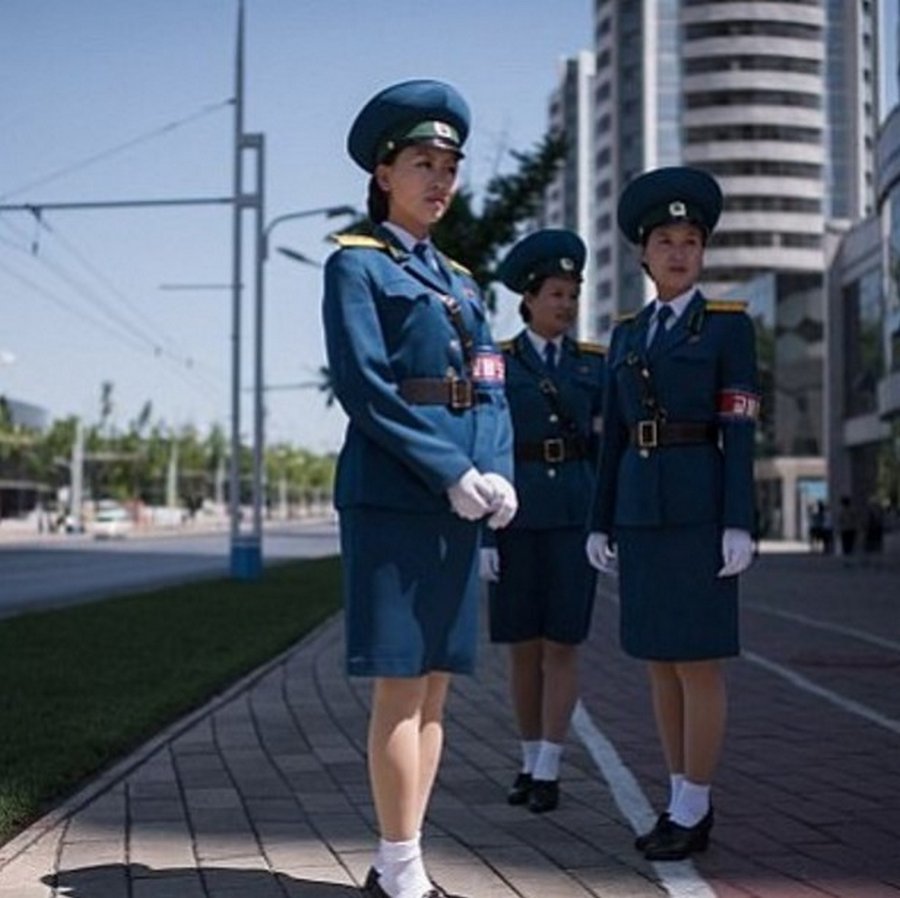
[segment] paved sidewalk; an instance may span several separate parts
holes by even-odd
[[[506,690],[506,653],[485,644],[477,678],[456,678],[448,708],[447,746],[425,833],[426,857],[432,877],[451,892],[469,898],[648,898],[666,895],[696,898],[900,898],[900,681],[900,564],[892,558],[879,570],[845,568],[839,559],[788,555],[764,557],[747,579],[745,593],[745,657],[732,665],[733,714],[726,754],[716,788],[717,824],[710,850],[692,863],[650,865],[632,849],[633,827],[644,825],[662,794],[663,779],[642,666],[623,658],[615,643],[616,610],[607,584],[602,585],[592,638],[584,652],[584,704],[564,760],[563,802],[557,812],[539,817],[505,803],[504,794],[517,765],[517,743]],[[375,835],[364,757],[368,683],[344,677],[341,619],[337,617],[290,651],[161,735],[0,850],[0,898],[354,898],[371,859]],[[819,696],[786,679],[778,666],[822,688]],[[851,635],[858,628],[883,641],[881,645]],[[827,698],[834,691],[847,699],[844,707]]]

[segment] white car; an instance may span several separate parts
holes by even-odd
[[[127,510],[120,506],[112,505],[100,507],[95,516],[91,526],[91,531],[95,539],[109,539],[124,538],[133,530],[133,522]]]

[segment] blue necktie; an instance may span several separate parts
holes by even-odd
[[[549,340],[545,345],[544,350],[544,360],[547,370],[554,373],[556,369],[556,363],[557,347],[555,343]]]
[[[415,245],[413,251],[416,256],[434,273],[441,277],[444,282],[447,282],[447,278],[443,269],[439,263],[432,247],[428,242],[420,242]]]
[[[659,351],[665,339],[667,328],[667,323],[673,314],[673,311],[669,305],[661,305],[656,314],[656,330],[650,343],[648,350],[648,355],[653,356]]]

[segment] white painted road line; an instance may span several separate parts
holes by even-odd
[[[824,699],[846,712],[859,716],[900,736],[900,722],[854,700],[846,698],[833,691],[821,686],[804,676],[793,671],[785,666],[752,652],[742,651],[741,657],[783,678],[798,688]]]
[[[884,638],[868,632],[840,624],[822,621],[798,613],[785,611],[754,603],[741,603],[746,609],[774,616],[797,623],[837,634],[851,637],[896,652],[900,652],[900,642]]]

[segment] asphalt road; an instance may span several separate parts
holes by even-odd
[[[229,537],[227,532],[201,533],[180,531],[174,534],[132,535],[120,540],[97,540],[87,536],[55,536],[0,543],[0,617],[138,591],[176,582],[227,575],[229,570]],[[266,530],[263,542],[264,562],[337,554],[338,548],[336,524],[329,519],[272,526]]]

